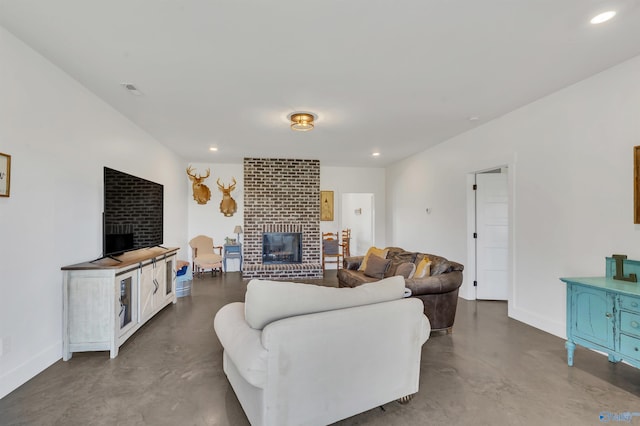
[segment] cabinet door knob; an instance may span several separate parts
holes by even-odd
[[[612,316],[612,314],[607,312],[605,315],[607,318],[611,318]]]
[[[631,326],[634,328],[638,328],[639,325],[637,321],[631,321]]]

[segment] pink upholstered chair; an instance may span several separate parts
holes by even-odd
[[[222,264],[223,260],[222,253],[222,246],[214,246],[213,239],[207,236],[201,235],[193,238],[189,243],[192,249],[193,271],[199,276],[204,271],[210,269],[212,274],[218,270],[222,273]],[[218,253],[214,252],[218,249]]]

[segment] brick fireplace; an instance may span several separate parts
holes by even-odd
[[[278,159],[244,158],[244,250],[243,277],[269,279],[322,278],[323,274],[321,261],[320,230],[320,162],[315,160]],[[271,232],[302,233],[302,263],[262,264],[262,234]]]

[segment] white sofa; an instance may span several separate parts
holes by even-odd
[[[223,368],[248,418],[252,425],[325,425],[418,392],[421,347],[428,338],[431,327],[419,299],[404,297],[404,278],[392,277],[381,281],[350,288],[336,288],[286,282],[252,280],[248,285],[245,303],[232,303],[223,307],[215,316],[214,327],[223,348]]]

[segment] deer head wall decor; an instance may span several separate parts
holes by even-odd
[[[206,204],[210,200],[211,196],[211,192],[209,188],[203,183],[205,179],[210,176],[210,169],[208,168],[204,177],[198,174],[194,174],[193,171],[192,166],[189,166],[186,170],[187,174],[192,182],[193,197],[195,201],[199,204]]]
[[[235,189],[236,183],[235,178],[232,178],[233,182],[232,184],[225,188],[224,184],[220,184],[220,180],[218,177],[217,183],[219,188],[223,195],[223,198],[220,204],[220,210],[226,218],[234,215],[233,214],[237,211],[237,205],[235,200],[231,197],[230,193]]]

